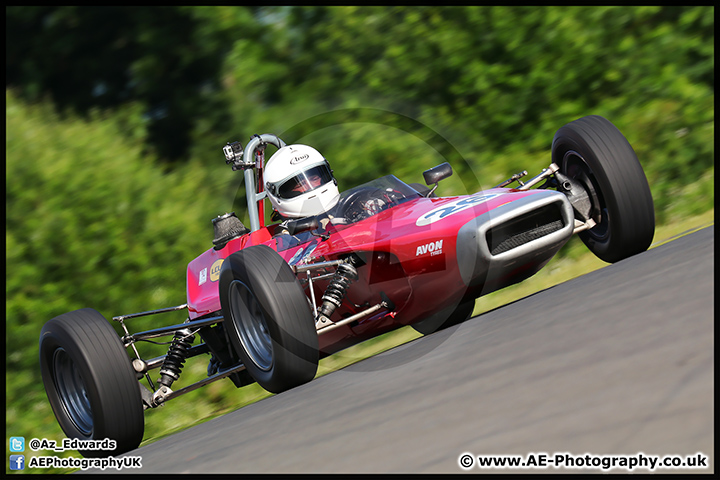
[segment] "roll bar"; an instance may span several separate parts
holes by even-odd
[[[266,195],[262,181],[262,172],[264,165],[264,150],[268,143],[279,148],[286,146],[285,142],[274,134],[256,135],[252,137],[243,150],[239,142],[228,143],[223,149],[226,159],[226,163],[231,164],[234,171],[240,169],[244,170],[244,179],[249,219],[251,231],[255,231],[264,226],[264,212],[262,202]],[[252,168],[257,168],[259,191],[256,191],[255,175]],[[260,213],[263,213],[262,223]]]

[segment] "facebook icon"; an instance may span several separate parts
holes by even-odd
[[[25,459],[24,455],[10,455],[10,466],[9,464],[10,470],[23,470],[25,466]]]

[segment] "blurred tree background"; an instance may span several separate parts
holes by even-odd
[[[445,184],[445,194],[470,192],[494,185],[524,168],[532,174],[547,166],[553,133],[561,126],[584,115],[599,114],[611,120],[633,144],[650,182],[659,224],[714,208],[714,7],[561,7],[102,7],[6,6],[6,283],[7,433],[61,438],[43,391],[37,363],[38,332],[46,320],[66,311],[93,305],[108,316],[184,303],[186,263],[212,245],[212,217],[234,209],[243,218],[241,178],[226,166],[220,149],[228,140],[245,142],[255,133],[277,133],[287,142],[313,144],[329,159],[343,189],[391,172],[407,182],[421,182],[421,171],[449,159],[457,173]],[[212,390],[201,401],[221,403],[223,395]]]

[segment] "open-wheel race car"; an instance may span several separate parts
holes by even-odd
[[[59,315],[45,323],[40,337],[40,363],[45,390],[60,425],[68,437],[88,440],[109,438],[117,442],[114,450],[79,449],[86,456],[117,455],[138,447],[144,435],[144,411],[222,378],[229,378],[238,388],[255,382],[270,392],[279,393],[313,380],[319,359],[371,337],[407,325],[426,335],[469,319],[477,297],[521,281],[538,272],[576,232],[589,249],[605,262],[616,262],[649,249],[655,228],[653,201],[645,174],[629,142],[607,119],[588,115],[559,128],[552,142],[551,164],[524,184],[522,171],[495,187],[469,195],[436,197],[438,183],[453,173],[448,162],[423,172],[426,185],[407,185],[391,174],[336,195],[328,209],[316,215],[283,217],[281,222],[265,224],[265,199],[291,199],[290,172],[272,179],[263,155],[268,144],[290,154],[288,168],[309,161],[301,146],[293,149],[273,134],[254,135],[244,148],[237,141],[223,147],[227,164],[243,172],[250,228],[229,212],[212,220],[215,236],[212,247],[188,263],[186,304],[113,317],[122,335],[95,309],[83,309]],[[135,317],[185,311],[188,318],[182,323],[134,333],[127,328]],[[186,359],[210,354],[207,378],[174,390]],[[144,359],[138,348],[141,342],[169,336],[167,354]],[[323,158],[325,185],[337,185]],[[307,201],[328,191],[322,186],[310,192]],[[157,382],[150,377],[153,369],[159,369]]]

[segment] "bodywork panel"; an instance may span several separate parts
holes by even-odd
[[[219,311],[218,279],[223,260],[236,251],[253,245],[264,244],[274,248],[291,266],[344,258],[352,254],[361,261],[357,269],[359,277],[348,289],[345,302],[334,313],[331,320],[337,321],[377,303],[383,293],[396,304],[393,312],[384,311],[340,327],[321,337],[321,350],[326,354],[364,337],[370,337],[387,330],[412,323],[471,296],[476,297],[517,282],[535,273],[551,259],[573,234],[573,209],[564,194],[547,190],[520,190],[496,188],[470,195],[438,198],[414,197],[350,225],[329,223],[323,231],[326,237],[310,232],[272,237],[270,232],[275,226],[265,227],[230,241],[221,249],[211,248],[189,263],[187,271],[187,304],[191,319]],[[318,303],[331,278],[312,281],[314,298]],[[310,298],[310,285],[303,273],[297,276]]]

